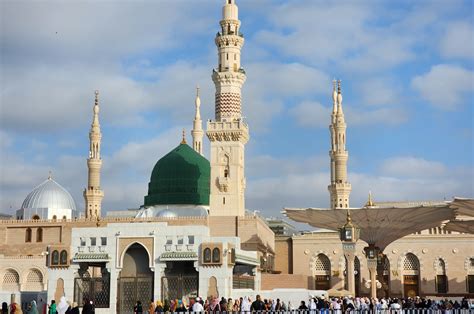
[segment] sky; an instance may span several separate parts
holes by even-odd
[[[325,207],[329,205],[329,128],[333,78],[342,80],[343,105],[347,124],[348,178],[352,186],[350,206],[364,206],[369,189],[375,201],[440,200],[474,196],[474,68],[474,10],[472,1],[445,0],[421,1],[357,1],[237,0],[245,41],[241,59],[248,78],[243,88],[243,114],[249,126],[251,139],[246,147],[246,207],[267,216],[279,217],[283,207]],[[71,192],[79,209],[84,208],[83,190],[87,183],[88,132],[91,124],[95,89],[100,91],[103,166],[102,171],[103,211],[136,208],[142,205],[153,166],[160,158],[179,144],[183,127],[187,130],[189,143],[194,111],[195,86],[201,87],[201,113],[203,120],[214,119],[214,86],[211,79],[212,70],[217,64],[217,49],[214,44],[224,0],[90,1],[4,1],[0,2],[1,57],[0,62],[0,212],[13,213],[32,189],[46,179],[50,170],[55,180]],[[204,142],[204,154],[209,155],[209,141]]]

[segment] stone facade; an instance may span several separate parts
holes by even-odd
[[[448,296],[454,297],[474,294],[467,291],[467,276],[474,274],[474,235],[449,233],[441,231],[441,235],[437,230],[428,230],[418,234],[412,235],[399,239],[388,246],[384,252],[388,259],[388,264],[379,273],[389,277],[388,284],[384,284],[376,291],[379,296],[387,295],[400,297],[406,295],[404,279],[408,276],[418,276],[418,295],[443,297]],[[333,290],[343,290],[345,283],[345,261],[338,233],[332,232],[316,232],[290,237],[280,237],[276,239],[276,270],[289,274],[309,276],[307,289],[315,289],[316,276],[320,275],[322,270],[329,274],[329,288]],[[368,245],[362,241],[358,241],[356,248],[356,256],[359,261],[360,274],[357,290],[362,295],[369,295],[370,291],[365,282],[370,279],[363,248]],[[447,278],[447,292],[438,291],[437,276],[445,274]],[[419,266],[409,264],[406,258],[410,253],[414,255],[418,261]],[[322,268],[319,267],[325,263],[318,263],[322,254],[330,262]],[[287,257],[288,251],[292,257],[293,264],[290,268]],[[442,264],[444,269],[440,269],[440,259]]]

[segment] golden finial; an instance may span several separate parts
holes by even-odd
[[[366,207],[374,207],[375,205],[375,203],[373,201],[371,191],[369,191],[368,198],[368,200],[365,206]]]
[[[181,144],[187,144],[185,135],[186,133],[185,134],[185,130],[183,127],[182,134],[182,139]]]
[[[350,211],[348,208],[347,211],[346,222],[344,226],[345,227],[353,227],[352,219],[350,215]]]

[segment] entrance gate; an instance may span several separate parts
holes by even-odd
[[[137,301],[140,300],[144,308],[147,308],[150,300],[153,299],[153,277],[122,277],[118,279],[118,292],[117,313],[123,314],[134,313],[133,309]]]
[[[198,275],[168,275],[162,278],[162,300],[166,300],[188,298],[194,298],[198,296]]]

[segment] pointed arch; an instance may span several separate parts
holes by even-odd
[[[2,281],[1,284],[2,290],[7,291],[12,291],[12,292],[21,290],[20,289],[20,276],[18,271],[12,268],[7,268],[9,269],[6,269],[2,277]]]
[[[148,254],[149,266],[149,267],[153,267],[153,257],[146,245],[137,240],[138,241],[133,241],[131,242],[122,250],[119,261],[120,262],[119,267],[122,268],[123,266],[123,262],[125,254],[132,245],[137,244],[143,247],[147,253]]]

